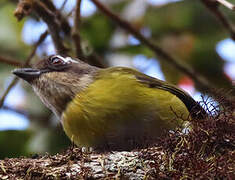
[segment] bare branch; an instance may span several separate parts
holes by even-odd
[[[40,1],[36,1],[33,5],[34,8],[39,17],[41,17],[43,21],[47,24],[49,32],[50,32],[51,36],[57,51],[57,53],[62,54],[66,54],[67,50],[67,48],[65,48],[63,44],[62,39],[60,36],[60,26],[54,14],[47,8],[45,4],[44,4]]]
[[[80,9],[81,5],[81,0],[77,0],[76,8],[75,11],[74,24],[72,32],[72,36],[74,43],[76,52],[76,56],[80,59],[92,65],[100,67],[104,67],[108,66],[104,63],[102,58],[97,54],[93,51],[91,54],[86,57],[85,56],[82,50],[81,41],[80,31],[81,19]]]
[[[225,0],[216,0],[216,1],[226,7],[231,10],[235,10],[235,6],[231,3]]]
[[[19,2],[15,11],[14,10],[14,15],[17,19],[18,21],[22,20],[25,16],[27,16],[31,13],[32,9],[33,1],[31,0],[23,0],[19,1]]]
[[[147,46],[153,51],[154,51],[156,55],[162,59],[166,60],[167,62],[171,64],[176,68],[182,72],[186,74],[193,79],[198,86],[199,87],[204,91],[206,92],[210,91],[213,86],[203,77],[188,66],[187,65],[180,62],[168,54],[162,49],[149,40],[144,37],[141,33],[134,28],[131,24],[113,13],[97,0],[91,0],[100,10],[115,22],[124,29],[135,36],[137,39]]]
[[[13,108],[9,106],[4,105],[3,104],[2,109],[12,111],[16,113],[21,114],[27,116],[27,112],[23,110],[15,108]]]
[[[71,30],[71,28],[66,18],[66,17],[63,16],[61,12],[64,8],[66,3],[67,3],[67,0],[64,0],[63,4],[62,5],[59,9],[58,11],[51,0],[43,0],[43,2],[46,6],[51,12],[55,13],[56,18],[58,19],[58,23],[60,24],[60,28],[66,35],[70,36]]]
[[[62,5],[59,9],[60,10],[56,10],[57,17],[60,23],[61,30],[69,37],[71,36],[71,28],[67,20],[67,16],[63,16],[61,12],[65,7],[66,4],[68,0],[64,0],[63,4]]]
[[[64,0],[64,1],[59,10],[59,12],[63,10],[68,0]]]
[[[0,62],[3,63],[10,65],[15,66],[21,67],[22,65],[23,64],[18,61],[13,59],[12,59],[1,56],[0,57]]]
[[[30,54],[26,60],[23,66],[25,67],[29,65],[30,62],[34,56],[36,52],[38,46],[44,41],[48,34],[48,32],[46,31],[42,34],[41,35],[38,41],[35,43],[31,53]],[[7,88],[3,94],[0,100],[0,109],[3,105],[6,97],[8,95],[10,91],[17,83],[19,79],[16,76],[8,86]]]
[[[58,54],[66,54],[67,50],[67,48],[65,48],[63,44],[62,39],[60,36],[60,25],[59,21],[56,17],[56,14],[58,13],[53,13],[42,1],[22,0],[21,2],[20,0],[14,13],[18,20],[20,20],[25,16],[30,14],[32,10],[36,10],[35,11],[40,18],[47,24],[48,28],[48,30],[50,33],[56,49]],[[55,7],[50,2],[50,8],[55,9]],[[46,1],[44,2],[48,2],[50,1]]]
[[[76,8],[77,7],[73,7],[71,11],[66,15],[66,18],[71,17]]]
[[[54,5],[51,0],[44,0],[43,2],[49,10],[51,12],[53,12],[54,16],[58,19],[58,23],[60,23],[60,28],[66,35],[70,35],[71,28],[66,18],[62,16],[61,12],[60,12],[64,7],[64,6],[67,1],[68,0],[65,0],[63,4],[59,10],[58,11]],[[32,12],[35,1],[31,0],[20,0],[14,13],[18,20],[19,21],[26,16],[27,16]]]
[[[232,25],[222,12],[218,9],[219,4],[218,2],[222,0],[211,1],[213,0],[201,0],[201,1],[216,17],[229,32],[231,34],[231,38],[235,41],[235,30],[234,30]]]
[[[2,107],[6,97],[9,93],[11,89],[15,86],[19,79],[18,79],[16,76],[8,86],[4,93],[3,94],[0,100],[0,109]]]
[[[99,67],[103,68],[107,67],[107,65],[103,60],[97,53],[93,51],[87,58],[89,62],[89,64]]]
[[[76,9],[75,8],[74,24],[72,32],[72,36],[75,46],[76,54],[79,59],[85,60],[85,58],[84,58],[81,46],[81,40],[80,33],[79,31],[81,18],[80,17],[80,12],[81,0],[77,0]]]
[[[47,29],[45,32],[41,34],[38,40],[34,45],[32,51],[26,60],[24,66],[28,66],[31,60],[35,54],[38,47],[46,38],[48,34],[48,33]]]

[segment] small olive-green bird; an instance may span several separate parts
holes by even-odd
[[[58,55],[54,55],[40,61],[31,68],[17,69],[13,71],[14,74],[30,83],[36,93],[41,99],[43,103],[57,115],[60,119],[66,134],[77,146],[99,148],[104,149],[109,148],[115,150],[128,150],[142,145],[151,142],[162,134],[166,130],[174,129],[182,123],[182,117],[186,119],[191,116],[196,116],[205,113],[198,103],[193,100],[187,93],[180,89],[163,81],[157,79],[143,74],[133,69],[122,67],[114,67],[102,69],[87,64],[77,59],[73,59],[70,57],[65,57]]]

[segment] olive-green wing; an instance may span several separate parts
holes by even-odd
[[[120,67],[112,67],[110,68],[104,69],[103,74],[105,71],[106,75],[111,75],[108,73],[112,73],[110,74],[117,72],[123,74],[123,73],[126,74],[134,75],[137,80],[141,83],[142,83],[151,88],[156,88],[168,91],[173,94],[175,95],[184,103],[188,110],[191,114],[192,117],[198,118],[202,118],[207,116],[207,114],[205,110],[187,93],[179,88],[166,82],[146,75],[142,73],[130,68]]]
[[[156,88],[165,90],[170,92],[178,97],[185,105],[191,114],[192,118],[193,117],[201,118],[206,116],[207,114],[205,110],[199,105],[199,103],[194,100],[189,94],[175,86],[168,83],[152,77],[146,75],[141,73],[138,73],[135,75],[137,79],[138,80],[142,83],[146,84],[147,85],[151,88]]]

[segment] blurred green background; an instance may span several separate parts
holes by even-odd
[[[199,73],[203,75],[213,84],[218,88],[231,89],[235,76],[235,42],[231,40],[228,32],[217,20],[203,5],[200,1],[190,0],[106,0],[105,3],[111,9],[122,17],[130,22],[144,35],[166,50],[170,54],[174,57],[190,65]],[[61,151],[70,145],[70,141],[66,137],[58,120],[41,102],[27,83],[20,81],[9,93],[4,103],[4,108],[0,109],[0,159],[7,157],[16,157],[24,155],[28,156],[37,153],[55,153]],[[107,17],[100,13],[92,2],[88,0],[82,0],[81,11],[82,21],[80,29],[82,41],[82,48],[94,51],[102,57],[104,62],[110,66],[126,66],[135,68],[147,74],[170,82],[178,85],[186,90],[199,102],[201,93],[197,91],[192,80],[164,61],[160,61],[155,57],[154,53],[142,44],[130,34],[119,27]],[[17,1],[0,0],[0,56],[15,59],[20,62],[24,62],[30,53],[33,45],[47,28],[46,24],[38,19],[36,16],[28,16],[18,23],[13,14],[17,4]],[[6,88],[13,78],[11,72],[15,67],[5,64],[0,61],[0,96],[2,96]],[[55,50],[50,36],[48,36],[44,42],[38,47],[36,55],[32,61],[34,62],[46,55],[54,54]],[[67,0],[62,12],[64,15],[68,15],[75,7],[75,0]],[[222,11],[232,23],[235,19],[235,13],[223,7],[220,7]],[[54,4],[58,9],[63,5],[64,0],[53,0]],[[73,27],[73,22],[74,14],[68,17],[69,24]],[[71,40],[68,39],[66,43],[69,45]]]

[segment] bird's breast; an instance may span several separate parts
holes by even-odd
[[[157,137],[165,130],[174,128],[181,123],[181,119],[177,118],[175,113],[179,114],[179,116],[187,118],[189,113],[183,102],[174,95],[167,91],[147,87],[139,83],[133,78],[126,78],[125,76],[120,79],[106,79],[98,80],[93,83],[85,90],[76,95],[76,96],[68,105],[62,116],[63,127],[67,135],[79,146],[98,146],[114,144],[118,146],[124,147],[123,142],[128,147],[128,143],[127,139],[136,139],[139,143],[143,137]]]

